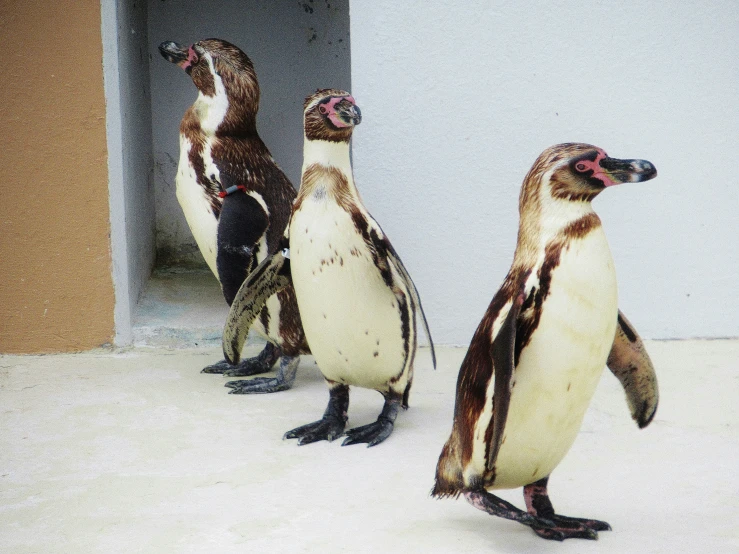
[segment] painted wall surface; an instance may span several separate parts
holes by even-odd
[[[198,92],[189,77],[180,69],[162,58],[157,48],[162,41],[173,40],[182,44],[189,44],[205,38],[221,38],[234,43],[247,53],[254,63],[261,89],[261,97],[258,124],[259,133],[277,161],[297,188],[299,184],[302,161],[302,106],[304,98],[318,88],[350,88],[349,8],[347,0],[321,0],[301,2],[275,2],[267,0],[204,2],[185,0],[179,2],[149,2],[149,43],[153,137],[153,152],[155,164],[156,222],[158,265],[204,265],[175,196],[175,177],[179,154],[179,123],[185,111],[195,100]]]
[[[739,4],[730,0],[708,3],[676,2],[506,1],[399,2],[382,0],[351,3],[352,69],[353,91],[364,117],[354,136],[355,177],[366,204],[395,244],[419,288],[436,342],[466,344],[510,266],[517,233],[517,202],[521,181],[541,150],[555,143],[575,141],[600,145],[613,157],[649,159],[659,168],[656,181],[617,187],[602,194],[593,204],[602,219],[617,264],[620,306],[644,337],[665,338],[739,336],[739,189],[736,176],[739,145]]]
[[[113,277],[116,295],[115,324],[117,345],[129,344],[132,339],[131,326],[136,305],[148,279],[155,261],[155,217],[152,173],[151,128],[151,114],[147,25],[147,5],[141,2],[105,0],[101,3],[102,17],[103,61],[107,107],[107,136],[110,152],[108,163],[110,182],[111,242],[113,258]]]
[[[0,159],[0,353],[23,353],[80,350],[110,342],[113,335],[113,293],[109,236],[108,186],[106,162],[105,106],[101,60],[100,2],[89,0],[61,3],[8,1],[0,4],[0,33],[3,38],[4,55],[0,70],[0,119],[3,123],[3,146]]]

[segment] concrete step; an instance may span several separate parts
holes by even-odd
[[[222,329],[228,312],[228,307],[222,295],[219,283],[209,270],[157,269],[151,277],[134,315],[133,334],[134,345],[139,346],[187,347],[220,345]]]

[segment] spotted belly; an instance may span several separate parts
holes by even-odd
[[[502,444],[495,463],[495,479],[491,488],[512,488],[525,485],[549,475],[567,453],[575,439],[602,372],[615,335],[617,318],[617,290],[613,262],[602,230],[598,229],[583,240],[575,242],[562,254],[559,265],[553,273],[549,294],[544,303],[539,324],[522,352],[513,377],[511,399]]]
[[[300,209],[293,216],[290,229],[291,263],[292,276],[304,329],[311,350],[324,377],[332,381],[386,392],[391,389],[403,392],[409,376],[404,372],[406,357],[402,332],[401,308],[395,295],[383,280],[362,237],[357,231],[348,213],[332,202],[309,200],[303,202]]]

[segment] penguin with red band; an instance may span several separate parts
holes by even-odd
[[[183,117],[180,127],[180,157],[176,181],[177,198],[193,235],[209,267],[219,280],[226,301],[230,305],[245,278],[265,257],[276,249],[287,224],[296,192],[289,180],[277,165],[257,132],[256,121],[260,92],[254,67],[248,56],[235,46],[221,39],[206,39],[185,48],[171,41],[160,44],[159,49],[164,58],[185,70],[197,88],[199,95]],[[220,373],[230,376],[252,375],[269,371],[279,358],[280,362],[277,378],[259,378],[247,381],[235,393],[265,393],[288,389],[294,382],[300,355],[309,353],[292,287],[288,287],[266,300],[253,329],[268,342],[259,356],[231,365],[224,360],[203,369],[203,373]]]
[[[573,444],[604,367],[608,365],[624,387],[632,416],[641,428],[651,423],[659,401],[655,370],[638,334],[619,311],[615,267],[601,223],[590,202],[605,189],[620,183],[646,181],[656,176],[656,168],[648,161],[614,159],[592,145],[567,143],[551,147],[541,154],[523,182],[519,204],[520,220],[517,244],[511,269],[476,330],[459,372],[452,432],[439,457],[433,496],[440,497],[464,495],[472,505],[493,515],[517,521],[532,528],[541,537],[560,541],[569,538],[597,539],[597,532],[611,529],[607,523],[592,519],[566,517],[555,512],[547,491],[548,478]],[[527,511],[520,509],[489,491],[523,487]]]

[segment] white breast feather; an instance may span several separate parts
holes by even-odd
[[[192,145],[186,137],[180,134],[180,157],[176,182],[176,192],[178,201],[182,209],[192,234],[206,262],[214,275],[218,276],[216,264],[217,248],[217,220],[211,209],[208,199],[202,186],[197,183],[195,172],[189,162],[188,155]]]
[[[177,197],[191,231],[206,262],[213,273],[218,276],[216,263],[217,249],[217,219],[212,212],[207,196],[201,185],[197,183],[195,172],[189,162],[188,156],[192,145],[186,137],[180,134],[180,156],[176,181]],[[208,96],[199,91],[194,107],[199,119],[201,129],[206,138],[202,152],[205,174],[217,182],[220,180],[219,170],[213,162],[211,154],[211,147],[215,131],[223,120],[228,109],[228,98],[222,81],[215,71],[211,55],[207,53],[203,55],[214,78],[215,96]]]
[[[324,376],[332,380],[387,392],[389,379],[401,373],[405,360],[398,303],[394,293],[385,284],[362,238],[354,226],[349,214],[320,192],[303,200],[301,207],[293,216],[290,227],[291,257],[291,269],[304,329],[313,354]],[[395,385],[402,391],[407,381],[407,374]],[[395,274],[395,282],[401,282]]]

